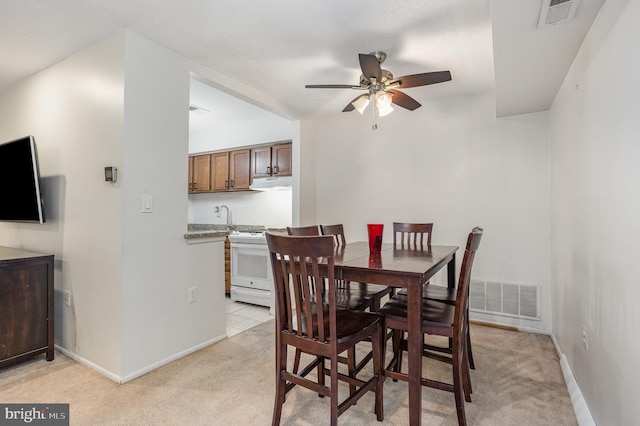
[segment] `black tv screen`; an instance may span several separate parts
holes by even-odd
[[[32,135],[23,138],[0,144],[0,221],[33,222],[44,223],[45,219],[41,194],[38,163],[35,141]]]

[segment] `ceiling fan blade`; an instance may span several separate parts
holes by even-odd
[[[368,94],[364,94],[362,95],[361,95],[352,100],[342,111],[343,112],[349,112],[355,110],[355,106],[352,104],[355,102],[360,98],[368,96]]]
[[[330,84],[326,85],[305,85],[305,88],[338,88],[340,89],[345,88],[349,89],[356,88],[360,88],[360,86],[357,86],[345,84]]]
[[[369,80],[375,78],[376,82],[380,82],[382,78],[382,72],[379,61],[376,56],[368,54],[359,54],[359,60],[362,72],[365,78]]]
[[[386,91],[392,94],[392,103],[404,108],[412,111],[420,107],[422,105],[411,97],[407,95],[402,92],[395,90],[390,89]]]
[[[394,79],[389,82],[388,85],[392,85],[395,83],[399,83],[397,87],[402,88],[408,88],[427,85],[439,83],[451,80],[451,75],[449,71],[442,71],[438,72],[431,72],[411,75],[403,76]]]

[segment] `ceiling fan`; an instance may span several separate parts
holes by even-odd
[[[402,89],[428,85],[444,82],[451,80],[451,75],[449,71],[430,72],[410,75],[395,78],[390,71],[380,68],[387,56],[385,52],[377,51],[369,54],[359,54],[359,61],[362,72],[359,85],[338,84],[318,85],[306,85],[305,88],[330,88],[364,90],[368,92],[355,98],[344,108],[342,112],[357,110],[362,113],[369,103],[373,101],[374,109],[377,108],[380,116],[386,115],[392,111],[391,103],[412,111],[418,108],[422,105],[411,97],[396,89]]]

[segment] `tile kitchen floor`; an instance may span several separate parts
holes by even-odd
[[[269,312],[269,308],[245,303],[232,301],[228,296],[225,300],[226,320],[226,333],[228,337],[230,337],[273,318],[273,317]]]

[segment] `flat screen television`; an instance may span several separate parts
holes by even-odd
[[[30,222],[45,223],[45,218],[42,201],[38,160],[34,136],[27,136],[16,140],[0,144],[0,221]]]

